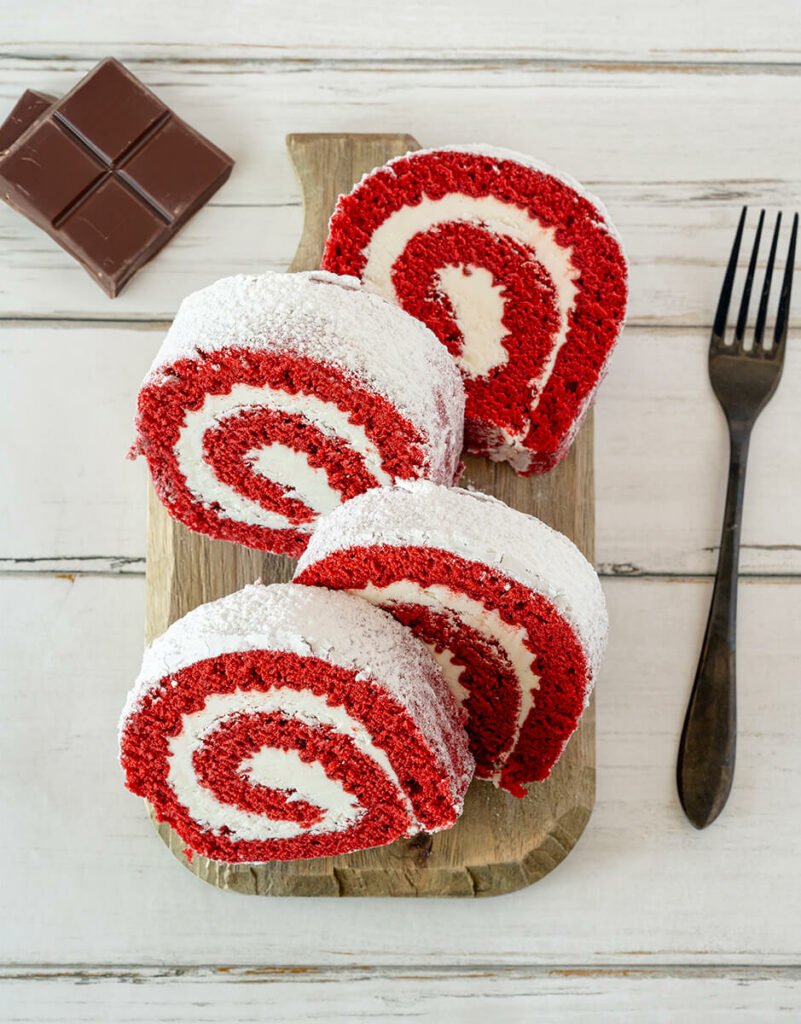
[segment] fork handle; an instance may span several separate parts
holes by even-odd
[[[726,502],[718,563],[708,620],[699,661],[680,741],[677,771],[678,792],[686,815],[697,829],[704,828],[717,818],[727,801],[733,781],[736,745],[736,673],[735,669],[737,590],[741,522],[750,426],[730,425],[730,462]]]

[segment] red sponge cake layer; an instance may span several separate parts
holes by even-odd
[[[372,491],[353,499],[320,521],[294,578],[301,583],[349,591],[379,605],[407,626],[425,643],[442,668],[454,696],[468,714],[468,729],[478,777],[489,779],[520,797],[527,783],[546,779],[576,726],[589,697],[606,642],[607,620],[603,595],[595,571],[568,539],[537,520],[484,495],[417,482]]]
[[[564,457],[588,408],[623,324],[627,295],[627,268],[621,245],[600,203],[572,180],[520,154],[481,146],[410,153],[367,175],[348,196],[341,197],[331,222],[322,265],[329,270],[358,276],[368,288],[394,302],[429,326],[458,362],[467,389],[466,442],[468,451],[510,463],[522,475],[549,470]]]
[[[400,837],[451,827],[458,816],[473,769],[461,716],[434,660],[415,638],[383,612],[350,595],[288,584],[269,587],[256,585],[194,611],[174,624],[148,651],[121,723],[121,757],[129,789],[147,799],[195,853],[223,862],[257,862],[326,856],[389,843]]]
[[[395,306],[362,290],[357,281],[321,273],[224,279],[185,300],[139,394],[135,452],[146,456],[157,494],[172,516],[193,530],[260,549],[297,556],[304,549],[316,518],[355,494],[402,479],[430,478],[450,485],[460,473],[464,395],[458,371],[429,330]]]

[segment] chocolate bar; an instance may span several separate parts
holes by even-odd
[[[153,257],[230,176],[233,160],[179,118],[117,60],[107,59],[100,63],[60,101],[31,90],[25,93],[0,129],[0,196],[51,236],[114,298],[142,265]]]

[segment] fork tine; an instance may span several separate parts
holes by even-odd
[[[770,353],[782,360],[784,353],[784,346],[787,336],[789,320],[789,314],[794,268],[797,233],[799,218],[797,212],[793,220],[793,224],[787,258],[780,295],[778,312],[774,332],[773,347]]]
[[[743,342],[747,321],[750,299],[765,215],[764,208],[760,214],[744,287],[734,337],[734,352],[742,351]]]
[[[720,296],[713,327],[712,338],[712,346],[718,346],[722,345],[737,263],[747,209],[745,205],[741,213]]]
[[[753,352],[759,354],[763,347],[763,338],[767,314],[769,296],[782,215],[780,210],[777,217],[766,269],[757,317],[753,346]]]

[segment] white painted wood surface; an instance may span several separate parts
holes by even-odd
[[[789,1001],[799,999],[801,980],[797,969],[747,970],[678,969],[665,971],[567,968],[537,970],[457,969],[326,969],[226,968],[65,971],[59,968],[36,972],[34,986],[30,972],[11,969],[0,976],[7,995],[6,1024],[77,1021],[83,1024],[106,1024],[110,1021],[146,1021],[150,1024],[195,1024],[271,1020],[351,1024],[356,1019],[378,1024],[425,1019],[472,1024],[501,1019],[506,1024],[527,1024],[533,1019],[581,1024],[596,1024],[600,1020],[647,1022],[697,1021],[729,1024],[733,1021],[796,1022],[797,1010]],[[778,986],[783,990],[781,1006],[773,1003]]]
[[[707,333],[739,205],[801,206],[801,34],[798,0],[581,3],[563,12],[538,2],[463,0],[457,11],[443,0],[329,6],[263,1],[65,5],[44,1],[1,13],[0,116],[27,86],[61,92],[106,53],[121,56],[174,107],[238,159],[230,184],[115,301],[109,301],[55,245],[7,208],[0,209],[0,345],[6,396],[0,411],[0,689],[0,814],[5,827],[0,866],[0,1019],[12,1021],[399,1020],[426,1015],[448,1021],[518,1020],[765,1021],[801,1019],[801,887],[798,882],[801,611],[801,359],[796,328],[781,387],[754,435],[745,512],[740,644],[740,740],[735,790],[725,815],[705,833],[693,833],[680,812],[673,782],[676,745],[706,613],[725,478],[725,430],[704,376]],[[139,802],[124,792],[115,762],[115,721],[140,659],[144,595],[144,469],[126,461],[135,390],[182,295],[224,274],[286,268],[301,228],[300,196],[282,147],[286,131],[411,131],[424,144],[481,139],[533,152],[581,178],[607,202],[632,257],[632,317],[596,409],[598,554],[612,613],[612,644],[598,691],[598,804],[584,839],[560,868],[530,890],[487,902],[266,901],[220,893],[181,871],[153,835]],[[792,319],[801,327],[801,292]]]
[[[523,5],[515,0],[497,0],[489,9],[483,0],[462,0],[456,13],[448,3],[408,0],[402,4],[340,0],[333,9],[306,3],[289,9],[283,0],[241,0],[220,7],[196,0],[170,6],[154,0],[114,6],[80,5],[66,17],[59,0],[41,0],[33,6],[4,11],[4,52],[29,57],[58,54],[95,56],[100,50],[130,57],[141,54],[173,60],[183,55],[239,60],[294,57],[312,58],[472,58],[484,56],[532,59],[721,62],[731,63],[788,62],[798,58],[801,48],[798,32],[792,31],[797,8],[793,0],[763,0],[761,4],[732,5],[730,0],[672,0],[668,4],[650,5],[634,0],[600,0],[577,4],[565,18],[542,0]]]
[[[8,838],[3,851],[5,885],[0,891],[0,928],[0,963],[133,964],[399,965],[618,966],[798,964],[801,956],[801,888],[798,884],[798,723],[801,719],[801,688],[797,684],[797,624],[801,619],[801,583],[746,582],[742,587],[740,728],[737,783],[729,807],[715,827],[699,835],[688,826],[678,805],[673,778],[676,744],[710,592],[708,581],[606,580],[612,626],[610,649],[598,685],[598,789],[595,810],[582,840],[559,868],[528,890],[486,901],[259,899],[217,891],[181,869],[154,835],[139,799],[125,792],[114,760],[117,716],[140,659],[144,590],[142,578],[54,578],[19,574],[0,579],[0,649],[6,653],[0,740],[5,755],[0,810]]]
[[[14,401],[0,407],[0,436],[11,436],[22,418],[26,425],[26,444],[0,450],[0,492],[15,490],[21,500],[0,504],[0,570],[143,572],[145,544],[144,463],[125,461],[133,436],[134,395],[165,332],[161,325],[115,326],[104,325],[0,326],[0,351],[6,354],[6,379]],[[714,571],[726,474],[726,428],[706,378],[707,329],[630,328],[626,330],[598,399],[596,421],[597,556],[602,572],[619,575],[699,574]],[[754,433],[744,524],[742,568],[747,575],[787,575],[801,572],[801,446],[785,442],[798,428],[798,403],[801,392],[801,348],[789,350],[782,385]],[[29,415],[40,401],[50,411],[47,417]]]
[[[801,120],[794,116],[774,132],[768,129],[776,110],[801,108],[801,78],[775,66],[748,68],[743,75],[705,69],[558,66],[487,63],[465,69],[446,62],[353,65],[289,61],[280,64],[172,63],[130,64],[167,102],[239,160],[229,182],[158,257],[114,300],[109,299],[57,245],[8,208],[1,209],[0,316],[170,319],[183,295],[225,274],[286,268],[294,252],[302,222],[299,190],[284,151],[284,135],[291,131],[411,131],[423,145],[477,139],[528,151],[579,178],[605,201],[622,234],[632,263],[630,324],[706,325],[720,288],[720,260],[730,245],[732,226],[743,202],[801,205]],[[31,84],[54,93],[64,92],[93,61],[8,61],[0,62],[0,102],[8,106]],[[801,309],[797,303],[793,321],[801,325]]]

